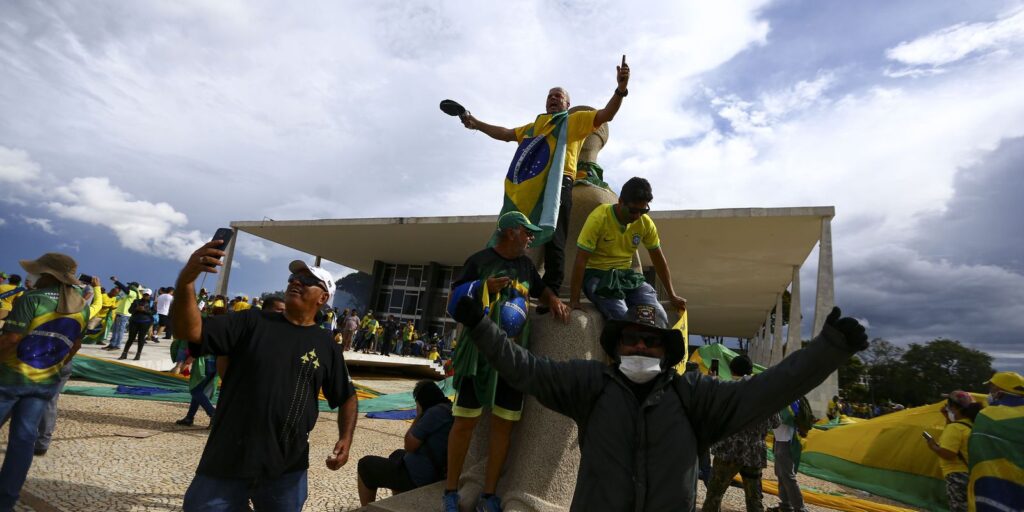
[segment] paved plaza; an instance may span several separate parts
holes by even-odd
[[[174,421],[184,416],[188,404],[131,399],[61,395],[58,423],[49,452],[44,456],[35,458],[17,510],[42,512],[63,511],[158,511],[181,510],[183,495],[193,475],[207,438],[208,419],[200,412],[194,427],[175,426]],[[341,511],[359,509],[356,487],[356,462],[364,455],[386,455],[400,447],[410,422],[368,419],[360,415],[349,463],[337,472],[328,471],[322,463],[336,441],[336,414],[323,412],[310,438],[309,496],[305,511]],[[357,374],[355,382],[383,393],[410,391],[416,381],[385,374]],[[153,369],[170,368],[166,344],[147,345],[139,365]],[[865,497],[864,493],[801,475],[801,484],[823,491]],[[730,488],[723,503],[723,510],[743,511],[743,495],[740,489]],[[113,359],[118,355],[85,346],[82,354]],[[775,496],[765,495],[765,506],[778,504]],[[0,430],[0,441],[6,446],[7,426]],[[87,382],[74,380],[68,384],[74,386],[93,385]],[[699,503],[703,502],[703,485],[698,485]],[[766,477],[773,477],[770,466],[765,472]],[[389,491],[381,490],[380,497],[386,497]],[[809,510],[826,510],[810,506]]]

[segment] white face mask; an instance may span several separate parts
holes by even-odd
[[[946,412],[947,419],[948,417],[949,422],[956,422],[956,418],[955,414],[952,411],[948,410]]]
[[[631,381],[638,384],[643,384],[649,382],[662,372],[661,363],[661,359],[652,357],[642,356],[621,356],[619,370]]]

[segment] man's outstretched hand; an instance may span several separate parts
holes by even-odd
[[[826,319],[826,325],[830,326],[843,334],[849,347],[859,351],[869,347],[868,338],[865,328],[855,319],[851,317],[841,317],[842,313],[840,307],[834,307]]]
[[[453,319],[471,329],[477,326],[485,315],[479,300],[468,296],[463,296],[456,305],[453,317]]]

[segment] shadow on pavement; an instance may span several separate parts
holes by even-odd
[[[38,512],[46,512],[64,510],[70,505],[73,510],[87,512],[106,512],[112,510],[181,510],[183,494],[159,493],[136,493],[115,491],[93,485],[73,482],[43,479],[29,478],[21,494],[21,503],[30,506]],[[56,493],[51,491],[41,495],[40,489],[60,489]]]

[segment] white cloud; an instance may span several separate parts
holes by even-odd
[[[888,59],[912,66],[942,66],[956,62],[974,54],[1004,49],[1024,42],[1024,9],[1018,8],[991,22],[962,23],[947,27],[911,41],[901,43],[885,52]]]
[[[37,227],[46,233],[52,235],[57,235],[57,231],[53,228],[51,219],[29,217],[23,215],[22,217],[23,221],[27,224],[32,225]]]
[[[3,218],[0,218],[0,226],[2,226],[6,225],[7,221]]]
[[[131,195],[112,184],[108,178],[89,177],[73,179],[70,184],[54,188],[52,197],[56,199],[46,203],[47,208],[55,215],[67,219],[106,227],[112,230],[124,247],[143,253],[184,261],[206,239],[196,230],[182,229],[189,223],[186,215],[176,210],[166,202],[155,203],[134,199]]]
[[[21,183],[31,181],[39,177],[40,171],[39,165],[31,159],[26,151],[0,146],[0,182],[17,183]]]

